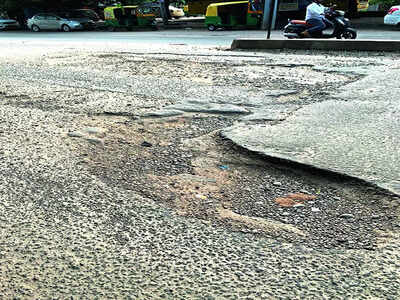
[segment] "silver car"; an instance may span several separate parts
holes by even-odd
[[[0,18],[0,30],[14,29],[18,29],[20,28],[20,24],[15,20],[11,19],[6,19]]]
[[[35,32],[39,32],[41,30],[60,30],[66,32],[73,30],[79,30],[84,28],[81,23],[75,20],[65,19],[67,18],[62,18],[54,14],[42,13],[38,14],[27,20],[27,24],[28,28]]]

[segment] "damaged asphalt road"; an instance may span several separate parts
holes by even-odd
[[[237,134],[250,139],[252,127],[283,129],[286,122],[315,106],[323,105],[336,95],[342,95],[348,85],[355,86],[373,72],[387,68],[397,61],[396,54],[386,55],[310,52],[233,52],[177,47],[172,51],[150,51],[68,50],[0,58],[1,140],[0,262],[0,293],[7,298],[81,298],[190,299],[331,298],[384,297],[395,299],[399,296],[399,204],[396,196],[362,181],[315,170],[258,155],[245,149],[245,143],[234,144],[226,133],[234,127]],[[258,136],[260,142],[268,137]]]
[[[330,96],[326,101],[305,107],[299,110],[293,115],[277,126],[252,125],[224,130],[223,135],[250,150],[285,159],[351,176],[365,180],[399,195],[400,191],[399,165],[400,157],[399,139],[400,125],[399,121],[400,105],[397,100],[400,90],[398,83],[400,78],[399,65],[373,68],[366,77],[346,86],[343,90]]]

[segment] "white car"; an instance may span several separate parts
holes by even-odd
[[[14,29],[18,29],[20,28],[20,24],[15,20],[11,19],[0,19],[0,30]]]
[[[388,25],[392,25],[397,26],[400,28],[400,5],[396,6],[392,6],[389,10],[387,14],[384,18],[384,24]]]
[[[27,20],[27,24],[28,28],[35,32],[38,32],[42,30],[60,30],[66,32],[73,30],[79,30],[83,29],[83,25],[79,22],[71,19],[63,18],[57,15],[53,14],[46,13],[38,14]]]

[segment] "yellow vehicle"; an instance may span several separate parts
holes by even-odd
[[[247,28],[257,28],[260,26],[262,19],[262,14],[261,7],[257,5],[252,1],[238,1],[236,2],[228,2],[214,3],[210,4],[207,8],[205,19],[205,24],[210,31],[214,31],[218,28],[225,28],[227,29],[244,27]]]
[[[110,31],[120,28],[124,28],[128,30],[133,30],[134,28],[145,27],[149,27],[153,29],[157,29],[156,24],[155,15],[151,12],[149,8],[137,6],[113,6],[111,7],[107,7],[104,9],[105,25]]]
[[[357,0],[357,10],[360,11],[367,11],[369,6],[369,4],[368,0],[364,1],[366,0]]]

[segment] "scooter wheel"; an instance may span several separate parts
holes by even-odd
[[[346,30],[342,32],[337,36],[337,39],[356,39],[357,35],[357,32],[352,30]]]

